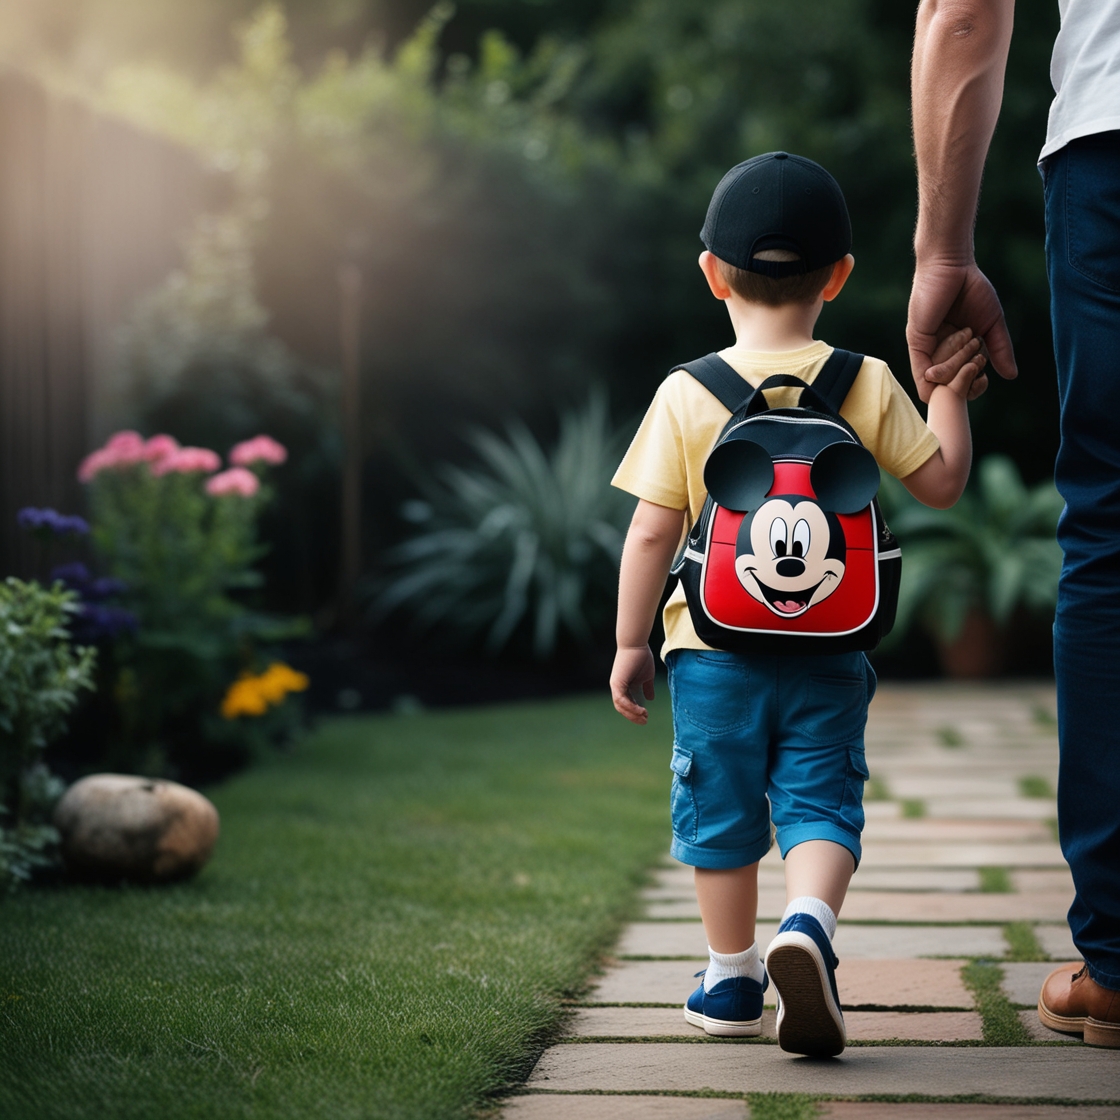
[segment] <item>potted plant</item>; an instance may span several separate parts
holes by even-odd
[[[903,567],[895,634],[901,636],[916,620],[935,641],[945,674],[958,678],[989,677],[999,672],[1005,659],[1008,625],[1018,611],[1049,615],[1055,607],[1062,555],[1054,533],[1064,503],[1051,481],[1027,489],[1015,464],[1007,456],[991,454],[981,460],[964,495],[954,507],[944,510],[930,509],[915,501],[898,481],[887,477],[880,495],[886,518],[902,544]]]

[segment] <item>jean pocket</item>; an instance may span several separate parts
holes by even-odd
[[[846,823],[861,833],[865,822],[863,806],[864,787],[870,776],[866,761],[864,748],[852,746],[848,750],[848,759],[842,813]]]
[[[734,654],[694,652],[688,660],[681,656],[675,667],[673,700],[674,710],[688,723],[710,735],[720,735],[735,732],[750,726],[749,694],[750,676],[748,666]]]
[[[1112,292],[1120,292],[1120,143],[1082,145],[1074,143],[1066,154],[1065,203],[1069,265],[1091,281]]]
[[[674,776],[671,791],[671,810],[673,834],[677,838],[687,843],[694,843],[698,833],[698,826],[695,794],[692,782],[693,759],[691,753],[675,745],[670,765]]]
[[[866,677],[811,676],[806,680],[797,716],[791,722],[793,728],[813,741],[821,743],[838,743],[860,738],[866,723],[868,698],[868,681]]]

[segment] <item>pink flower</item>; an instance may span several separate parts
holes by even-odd
[[[152,463],[159,461],[179,451],[181,445],[172,437],[165,434],[158,434],[147,440],[143,448],[143,457],[147,462]]]
[[[198,472],[211,473],[217,470],[221,464],[219,456],[210,449],[196,447],[183,447],[151,464],[151,473],[158,477],[171,473],[187,473]]]
[[[262,462],[273,465],[281,464],[286,461],[288,454],[284,446],[268,436],[263,434],[238,444],[232,448],[229,454],[229,461],[236,466],[246,467],[256,462]]]
[[[206,483],[206,491],[213,496],[236,495],[246,498],[254,496],[259,490],[260,482],[256,475],[243,467],[234,467],[213,476]]]
[[[79,466],[78,479],[84,483],[89,483],[102,470],[126,467],[144,461],[145,444],[142,436],[135,431],[125,430],[114,434],[103,447],[88,455]]]

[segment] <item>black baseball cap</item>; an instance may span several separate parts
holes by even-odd
[[[714,191],[700,236],[706,248],[717,257],[738,268],[773,277],[783,277],[812,271],[842,259],[851,249],[851,225],[845,199],[835,179],[822,166],[807,158],[779,151],[759,155],[737,165],[725,174]],[[755,254],[767,250],[784,250],[798,253],[798,260],[776,261],[756,259]]]

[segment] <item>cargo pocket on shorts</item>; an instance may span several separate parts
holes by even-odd
[[[857,832],[862,832],[865,821],[863,806],[864,786],[869,777],[864,747],[849,747],[845,786],[842,810],[842,816],[846,824]]]
[[[673,776],[671,795],[671,810],[673,834],[677,839],[690,844],[695,842],[698,830],[695,795],[692,784],[692,769],[693,761],[691,753],[675,745],[670,763]]]

